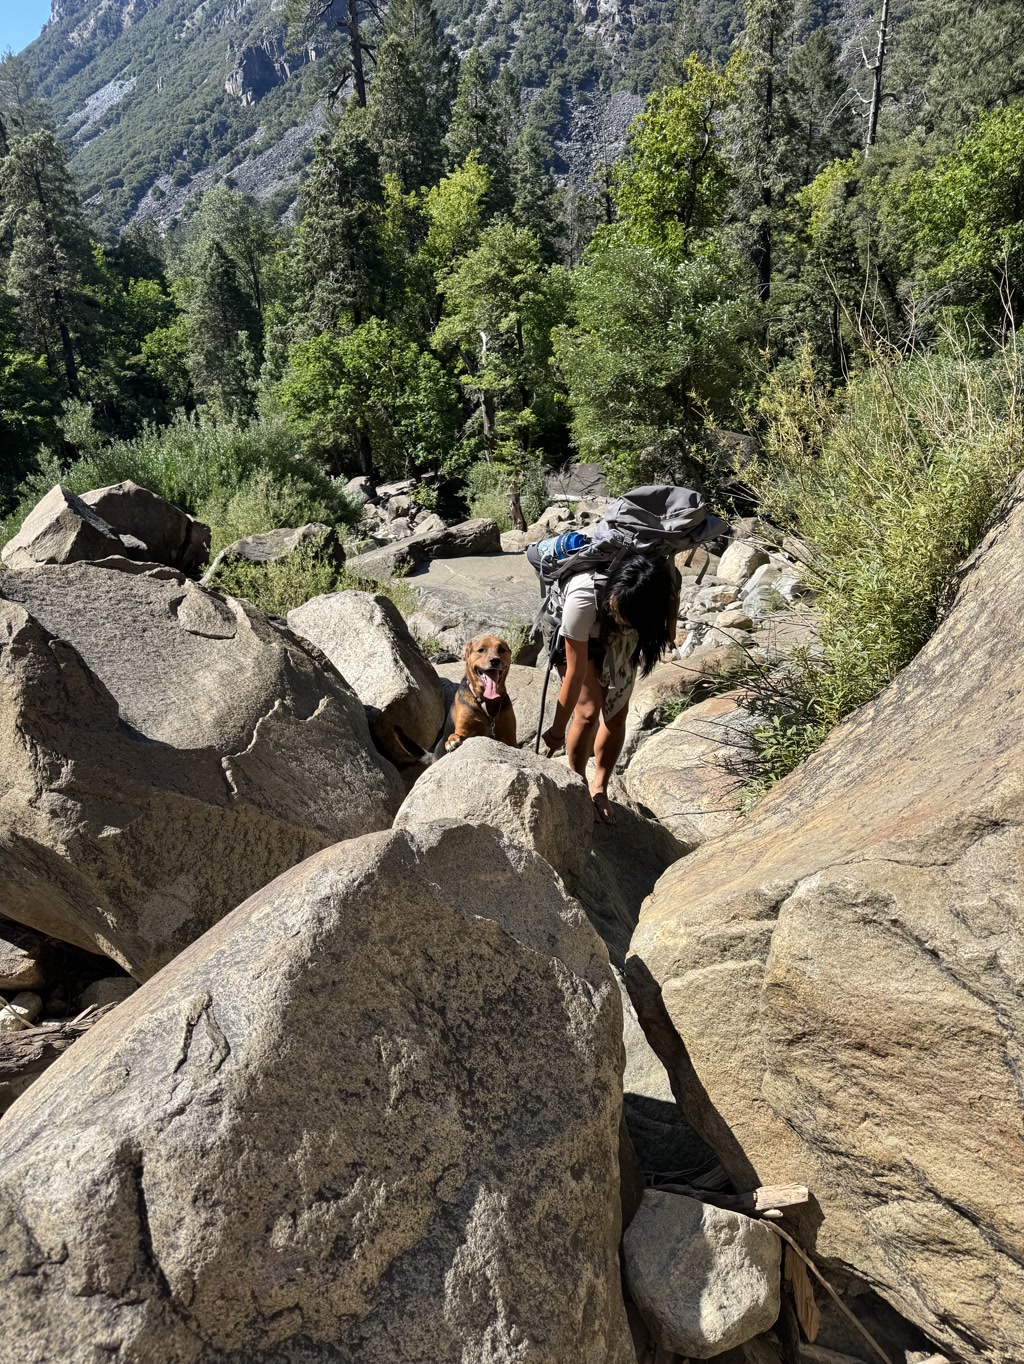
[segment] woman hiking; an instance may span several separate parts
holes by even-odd
[[[595,818],[611,825],[615,820],[606,789],[623,745],[628,707],[638,667],[645,678],[674,639],[679,590],[668,560],[636,551],[619,560],[605,582],[600,603],[593,573],[582,572],[568,579],[561,618],[562,643],[554,659],[562,680],[552,725],[541,735],[549,756],[564,744],[571,769],[586,779],[589,758],[594,757],[595,769],[589,785]]]

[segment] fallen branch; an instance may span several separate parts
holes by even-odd
[[[843,1302],[841,1298],[820,1272],[814,1262],[802,1249],[791,1236],[773,1222],[767,1222],[773,1231],[792,1248],[829,1294],[839,1309],[871,1346],[874,1351],[885,1364],[894,1364],[890,1358],[867,1329]]]
[[[74,1018],[66,1021],[56,1028],[47,1028],[32,1026],[0,1038],[0,1113],[4,1110],[69,1047],[115,1006],[98,1006],[92,1005]]]

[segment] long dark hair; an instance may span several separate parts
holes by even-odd
[[[640,665],[641,676],[646,677],[658,662],[663,651],[670,642],[674,615],[677,607],[676,588],[669,565],[664,559],[636,552],[628,555],[614,568],[607,582],[605,594],[605,629],[615,629],[615,624],[607,607],[613,597],[619,613],[638,634],[638,645],[632,656],[633,665]]]

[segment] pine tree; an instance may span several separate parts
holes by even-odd
[[[527,123],[516,142],[512,159],[512,179],[514,198],[512,218],[517,225],[531,229],[539,241],[542,258],[548,265],[558,259],[565,230],[563,214],[564,196],[548,166],[546,141],[542,132]]]
[[[781,155],[788,114],[785,96],[785,70],[792,38],[793,0],[744,0],[745,28],[742,45],[744,66],[736,109],[738,153],[736,161],[740,189],[737,198],[738,215],[747,228],[749,253],[756,274],[758,296],[763,303],[770,297],[773,268],[773,230],[782,188]]]
[[[297,271],[302,299],[297,312],[309,334],[349,325],[357,326],[376,311],[386,284],[382,238],[384,199],[379,157],[369,141],[366,114],[352,102],[346,108],[332,136],[321,139],[299,197],[300,223],[296,238]]]
[[[15,302],[25,344],[45,358],[47,368],[72,398],[80,397],[80,368],[84,349],[96,327],[96,302],[89,289],[96,279],[92,246],[64,149],[49,129],[28,130],[9,109],[0,110],[0,238],[9,241],[4,287]]]
[[[488,207],[492,213],[509,211],[513,201],[510,151],[518,106],[518,88],[507,69],[495,80],[491,80],[487,60],[479,49],[474,48],[463,61],[457,95],[446,140],[449,168],[459,166],[474,151],[490,175]]]
[[[367,90],[365,59],[373,54],[373,47],[365,38],[366,17],[377,17],[377,5],[363,0],[288,0],[286,11],[289,39],[295,45],[310,41],[318,32],[342,39],[344,55],[330,65],[333,75],[330,96],[333,103],[338,97],[350,79],[358,106],[366,108]]]
[[[795,52],[789,65],[786,98],[787,125],[780,135],[779,168],[787,194],[808,185],[830,161],[846,157],[857,142],[856,118],[852,105],[853,95],[839,61],[839,45],[829,28],[816,29]]]
[[[383,171],[397,176],[405,192],[438,183],[443,169],[443,140],[450,121],[458,74],[458,57],[441,27],[433,0],[391,0],[386,19],[384,40],[377,53],[374,79],[369,95],[370,137],[379,154]]]
[[[189,348],[187,362],[197,391],[219,411],[231,416],[249,415],[253,405],[260,326],[258,313],[231,257],[216,237],[208,236],[202,240],[188,303]]]

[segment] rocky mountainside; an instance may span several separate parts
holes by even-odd
[[[288,44],[283,4],[276,0],[52,0],[52,17],[42,35],[24,54],[73,151],[73,163],[95,216],[109,230],[146,215],[168,223],[193,195],[215,184],[234,186],[282,209],[289,205],[312,138],[323,122],[327,35],[296,47]],[[626,0],[552,0],[529,10],[518,0],[495,7],[480,0],[445,0],[439,7],[461,51],[481,42],[496,60],[510,61],[527,93],[559,78],[565,91],[562,172],[584,182],[597,161],[614,157],[652,79],[661,45],[671,31],[680,0],[652,0],[633,6]]]

